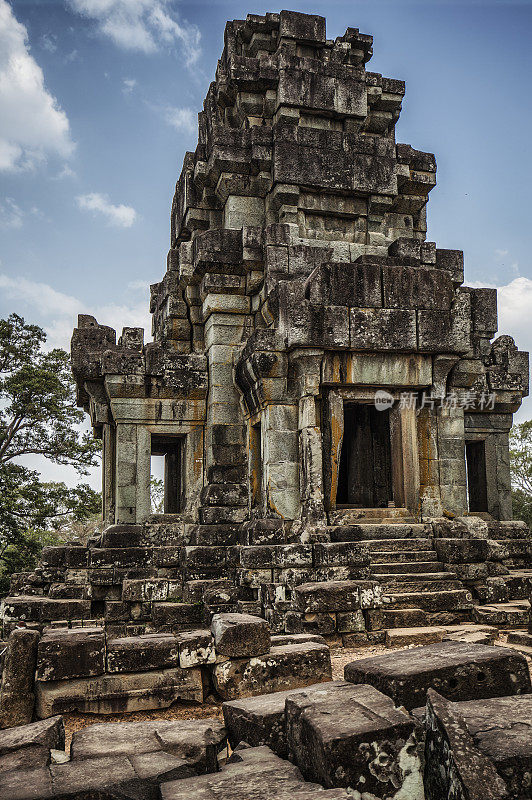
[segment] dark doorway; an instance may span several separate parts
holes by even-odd
[[[164,457],[164,463],[163,481],[164,485],[164,504],[163,511],[167,514],[179,513],[181,506],[182,480],[182,439],[177,437],[172,437],[160,435],[152,435],[151,440],[151,455],[157,457]]]
[[[344,404],[344,430],[341,453],[336,501],[337,505],[348,505],[366,508],[386,507],[393,500],[390,433],[390,409],[380,411],[372,404]]]
[[[483,440],[477,441],[466,441],[465,448],[467,472],[468,502],[469,511],[484,512],[488,511],[487,488],[485,445]]]

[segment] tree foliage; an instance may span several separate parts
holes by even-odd
[[[27,456],[41,456],[54,463],[73,466],[81,474],[86,474],[90,466],[96,465],[100,444],[87,434],[80,434],[79,427],[84,415],[75,405],[75,390],[70,370],[68,353],[60,349],[44,350],[46,335],[40,327],[26,323],[22,317],[12,314],[9,318],[0,320],[0,595],[6,589],[6,577],[14,571],[32,567],[44,544],[59,540],[72,522],[94,518],[100,508],[100,495],[85,484],[69,487],[62,483],[42,482],[38,473],[19,462]]]
[[[514,518],[523,520],[532,527],[532,420],[530,420],[513,426],[510,433],[510,460],[512,484],[512,501]]]

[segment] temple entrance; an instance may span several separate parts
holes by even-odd
[[[393,499],[390,421],[390,409],[379,411],[372,403],[344,403],[344,429],[339,467],[336,506],[346,505],[367,508],[387,507]]]
[[[478,440],[476,441],[466,441],[465,446],[468,501],[468,508],[470,512],[483,512],[488,511],[487,482],[485,444],[485,440]]]
[[[179,513],[181,506],[182,480],[182,438],[151,434],[152,476],[162,480],[164,489],[163,514],[174,514]]]

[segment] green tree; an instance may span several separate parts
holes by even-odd
[[[530,420],[513,426],[510,432],[510,461],[512,484],[512,502],[514,518],[523,520],[532,527],[532,420]]]
[[[99,508],[100,496],[85,483],[72,488],[60,483],[42,482],[38,473],[21,464],[19,460],[26,456],[42,456],[54,463],[74,466],[80,475],[86,474],[90,466],[96,465],[101,444],[86,434],[80,434],[79,427],[84,413],[75,407],[75,389],[70,370],[68,353],[60,349],[44,350],[46,335],[40,327],[26,323],[22,317],[12,313],[9,318],[0,320],[0,594],[5,591],[7,578],[12,572],[33,567],[44,543],[61,538],[71,522],[94,518]]]

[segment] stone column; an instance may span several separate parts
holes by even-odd
[[[268,516],[274,515],[289,520],[295,519],[298,514],[300,505],[299,456],[299,445],[298,422],[299,410],[297,404],[268,404],[264,410],[262,426],[263,443],[263,481],[266,489]]]
[[[241,295],[221,294],[208,294],[203,303],[203,313],[205,332],[205,346],[208,359],[209,385],[207,401],[205,440],[205,450],[207,473],[207,484],[221,484],[226,486],[228,497],[224,499],[224,489],[217,488],[214,505],[231,506],[237,493],[234,476],[241,472],[244,477],[247,464],[245,428],[239,393],[234,383],[233,372],[233,355],[236,348],[241,346],[250,305],[250,298]],[[242,506],[231,512],[224,512],[220,517],[219,522],[242,522],[247,515],[247,504]],[[210,491],[207,485],[205,499]]]
[[[296,393],[299,398],[299,418],[298,422],[299,434],[301,507],[301,535],[304,540],[318,528],[327,525],[324,505],[323,482],[323,458],[319,400],[321,381],[321,367],[323,356],[323,350],[305,349],[296,349],[290,355],[290,368],[293,372],[296,385]]]
[[[467,504],[464,423],[464,413],[463,408],[457,408],[440,406],[437,411],[438,427],[438,447],[440,471],[440,492],[443,511],[461,515],[467,511]]]

